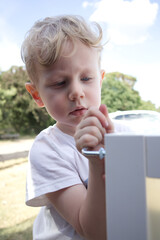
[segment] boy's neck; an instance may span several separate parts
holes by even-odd
[[[67,126],[69,125],[66,126],[62,125],[57,122],[56,126],[64,133],[70,135],[70,136],[74,136],[76,128],[75,126]]]

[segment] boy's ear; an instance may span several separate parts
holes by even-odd
[[[102,83],[105,75],[105,71],[103,70],[101,70],[101,79],[100,84],[102,87]]]
[[[40,96],[39,95],[39,94],[34,84],[30,83],[26,83],[25,86],[26,89],[30,94],[33,98],[35,102],[36,102],[39,107],[44,107],[44,104]]]

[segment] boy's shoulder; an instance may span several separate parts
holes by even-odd
[[[37,148],[41,154],[44,150],[44,149],[49,151],[49,149],[55,150],[56,152],[60,150],[62,146],[66,148],[68,147],[75,148],[75,141],[73,137],[69,135],[62,132],[56,125],[50,126],[40,132],[36,137],[33,143],[31,148],[31,152],[33,152],[37,151]]]
[[[44,129],[40,132],[39,133],[35,138],[34,141],[35,142],[39,141],[46,138],[50,138],[53,133],[52,134],[54,126],[55,125],[51,126],[50,126],[45,129]]]
[[[56,138],[57,139],[59,139],[60,137],[61,141],[65,141],[66,139],[68,142],[68,138],[72,143],[74,139],[71,135],[69,135],[63,132],[58,128],[56,124],[53,125],[48,127],[40,132],[35,139],[36,140],[38,140],[42,138],[52,139],[52,140]]]

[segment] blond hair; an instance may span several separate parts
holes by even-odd
[[[22,59],[26,65],[26,69],[31,80],[31,81],[35,81],[36,75],[36,68],[35,64],[38,62],[41,65],[46,67],[54,63],[60,55],[63,43],[67,40],[71,40],[73,43],[77,40],[80,40],[81,42],[89,47],[97,48],[100,53],[102,49],[101,39],[102,41],[102,30],[99,24],[97,23],[88,24],[82,17],[78,16],[68,15],[63,16],[49,17],[42,20],[37,21],[33,26],[28,32],[24,41],[22,45],[21,52]]]

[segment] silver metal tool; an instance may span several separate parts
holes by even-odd
[[[105,148],[101,148],[97,151],[91,151],[86,148],[83,148],[82,150],[82,154],[87,157],[88,156],[100,156],[98,157],[102,160],[105,156],[106,152],[104,149]]]

